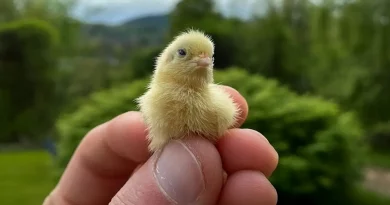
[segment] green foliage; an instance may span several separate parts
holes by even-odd
[[[132,76],[136,78],[142,78],[148,76],[153,72],[155,65],[156,59],[160,53],[165,48],[159,47],[151,47],[153,48],[148,48],[140,49],[139,52],[133,54],[130,58],[130,64],[129,66],[132,73]]]
[[[44,21],[48,23],[55,28],[60,31],[59,42],[61,45],[59,48],[63,54],[75,54],[75,41],[78,34],[78,29],[79,23],[73,19],[69,15],[69,10],[75,7],[75,3],[79,0],[37,0],[33,1],[27,0],[1,0],[2,7],[0,9],[0,24],[4,23],[8,23],[16,20],[27,19],[36,19]]]
[[[230,69],[226,71],[215,72],[216,82],[228,85],[238,89],[247,100],[250,110],[249,115],[244,127],[255,129],[263,133],[275,147],[280,156],[280,164],[272,179],[280,197],[280,204],[304,204],[308,203],[321,204],[328,199],[343,200],[360,176],[359,166],[362,159],[361,155],[364,147],[360,143],[361,131],[357,122],[352,113],[342,113],[336,105],[316,97],[300,96],[281,86],[277,81],[258,76],[252,76],[241,69]],[[61,171],[65,168],[73,152],[84,135],[94,127],[126,111],[137,109],[134,100],[145,91],[147,80],[142,80],[93,94],[77,111],[61,118],[56,124],[61,138],[59,148]]]
[[[369,157],[368,155],[369,160],[367,160],[367,165],[370,167],[381,168],[385,170],[390,170],[390,162],[389,157],[390,159],[390,153],[388,149],[386,150],[376,150],[376,148],[374,146],[373,148],[369,153]]]
[[[35,20],[20,20],[5,25],[0,28],[0,99],[0,113],[2,113],[0,117],[0,141],[15,141],[19,137],[23,136],[36,137],[46,131],[53,120],[55,109],[54,101],[55,97],[55,67],[57,35],[56,31],[49,25],[43,21]]]
[[[370,143],[372,147],[372,149],[378,152],[383,152],[390,153],[389,149],[390,147],[390,122],[386,123],[384,123],[376,125],[370,132],[371,134],[369,137]],[[390,165],[390,160],[387,159],[389,162]]]
[[[356,188],[354,195],[355,197],[352,203],[350,204],[363,205],[386,205],[390,204],[390,197],[382,194],[374,193],[376,192],[366,190],[364,187],[363,187],[360,186]]]
[[[192,27],[193,28],[204,29],[204,25],[208,25],[209,23],[213,23],[215,19],[219,19],[220,15],[215,11],[215,4],[213,0],[182,0],[176,5],[175,9],[171,14],[171,23],[169,36],[172,37],[176,35],[184,30]]]
[[[309,88],[306,71],[308,61],[307,48],[307,24],[305,18],[293,19],[291,13],[297,13],[303,17],[305,16],[303,1],[296,1],[296,7],[291,8],[291,5],[287,3],[282,4],[283,8],[279,8],[271,4],[266,16],[258,18],[248,25],[248,29],[243,36],[245,48],[242,52],[247,53],[241,57],[246,60],[238,65],[248,68],[251,72],[260,73],[265,76],[274,78],[298,92],[302,92]]]

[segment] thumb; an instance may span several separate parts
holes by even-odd
[[[181,141],[172,141],[160,152],[156,152],[150,159],[135,172],[127,182],[115,196],[110,203],[110,205],[151,205],[149,204],[162,205],[176,204],[181,205],[213,205],[217,204],[219,195],[223,182],[223,171],[220,156],[214,145],[201,137],[188,139]]]

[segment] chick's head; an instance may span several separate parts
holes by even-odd
[[[179,78],[189,80],[191,80],[187,78],[203,80],[212,81],[213,60],[214,50],[214,45],[210,37],[200,31],[194,30],[189,30],[179,35],[166,47],[157,60],[157,64],[156,68],[157,72],[168,73],[174,78],[179,79]]]

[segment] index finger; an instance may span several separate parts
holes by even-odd
[[[52,200],[53,204],[75,205],[81,204],[86,205],[107,205],[111,199],[120,189],[126,182],[136,167],[140,164],[146,162],[150,155],[147,148],[147,137],[146,127],[139,112],[128,112],[117,117],[110,121],[98,126],[89,132],[80,143],[62,176],[57,186],[50,196],[45,201],[44,205],[50,205]],[[225,86],[222,87],[230,94],[241,110],[238,120],[239,126],[245,121],[248,111],[248,107],[246,101],[235,89]]]

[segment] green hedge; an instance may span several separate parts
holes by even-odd
[[[216,82],[234,87],[247,99],[249,106],[249,116],[243,127],[253,128],[264,134],[275,147],[280,156],[280,163],[271,180],[278,191],[279,197],[279,204],[326,204],[333,200],[347,202],[350,191],[358,181],[360,174],[360,166],[364,149],[361,143],[361,132],[359,124],[352,113],[344,113],[340,111],[337,105],[312,96],[299,96],[282,86],[278,82],[249,74],[243,70],[233,68],[226,71],[219,71],[215,73]],[[139,81],[113,89],[96,93],[81,106],[76,112],[62,118],[57,122],[58,131],[61,137],[60,146],[60,167],[62,171],[81,138],[93,127],[126,111],[136,109],[134,99],[144,92],[147,80]]]

